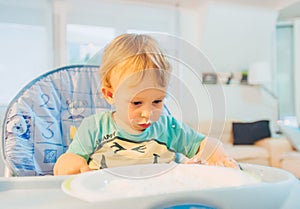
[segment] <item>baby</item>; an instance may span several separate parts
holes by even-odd
[[[184,163],[203,163],[209,165],[216,165],[237,168],[239,164],[226,154],[221,143],[217,140],[208,138],[167,114],[163,114],[164,110],[164,101],[171,73],[171,66],[154,39],[147,35],[129,34],[124,34],[117,37],[106,47],[100,69],[100,74],[102,85],[101,91],[108,103],[115,106],[114,111],[103,112],[85,118],[78,129],[73,140],[66,153],[60,156],[54,167],[54,175],[63,175],[74,174],[96,169],[147,163],[168,163],[172,161],[182,162],[182,155],[186,157]],[[203,159],[204,150],[208,148],[208,155]]]

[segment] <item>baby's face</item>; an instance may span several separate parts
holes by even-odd
[[[146,129],[159,119],[162,111],[166,91],[166,87],[160,87],[155,80],[154,76],[147,75],[137,84],[132,86],[132,81],[135,79],[134,76],[121,82],[114,93],[114,100],[116,108],[116,116],[118,120],[118,125],[130,133],[138,133],[143,131]]]

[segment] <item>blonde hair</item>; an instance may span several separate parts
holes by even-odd
[[[136,34],[124,34],[115,38],[105,49],[103,58],[102,63],[100,67],[100,74],[102,85],[106,87],[111,87],[111,78],[114,73],[120,76],[120,79],[127,72],[137,73],[138,77],[136,81],[136,85],[145,75],[145,70],[151,69],[154,70],[157,81],[160,86],[165,87],[168,85],[170,74],[171,69],[170,64],[154,39],[148,35]]]

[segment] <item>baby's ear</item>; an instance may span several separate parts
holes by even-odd
[[[104,96],[106,100],[109,104],[113,104],[114,103],[113,98],[113,90],[110,88],[106,87],[102,87],[101,91]]]

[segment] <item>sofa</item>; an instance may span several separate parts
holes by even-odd
[[[236,144],[234,137],[233,124],[236,122],[233,120],[228,120],[224,123],[223,121],[218,122],[214,122],[214,125],[212,125],[211,121],[201,121],[199,125],[199,131],[205,135],[215,137],[219,135],[218,138],[222,141],[226,151],[231,156],[238,162],[243,163],[259,164],[262,165],[275,167],[282,168],[283,163],[288,163],[283,161],[284,157],[294,149],[290,143],[285,136],[267,137],[263,138],[256,141],[251,144]],[[220,133],[220,127],[224,127],[222,133]]]
[[[285,153],[281,156],[280,157],[280,167],[292,173],[300,179],[300,128],[298,127],[281,124],[279,124],[279,128],[282,133],[286,138],[291,145],[291,150]]]

